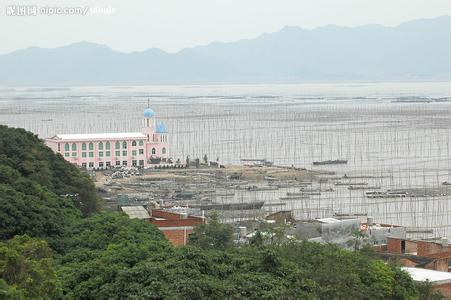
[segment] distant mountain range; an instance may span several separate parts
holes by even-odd
[[[53,49],[46,49],[33,47],[0,56],[0,85],[127,85],[177,83],[229,83],[286,82],[361,80],[451,80],[451,15],[438,18],[412,21],[393,27],[370,25],[350,28],[330,25],[313,29],[304,29],[296,27],[286,27],[277,32],[264,34],[256,38],[227,43],[215,42],[208,45],[184,49],[176,53],[169,53],[153,48],[142,52],[124,53],[114,51],[107,46],[84,42],[77,43]]]

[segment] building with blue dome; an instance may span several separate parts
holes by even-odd
[[[167,127],[166,126],[163,122],[159,121],[156,121],[156,127],[155,131],[156,133],[163,134],[168,133]]]
[[[89,169],[104,169],[112,167],[124,166],[149,167],[153,164],[164,163],[169,161],[169,143],[168,130],[165,124],[161,121],[156,119],[156,113],[149,107],[143,111],[143,124],[140,132],[110,133],[66,134],[58,134],[45,140],[46,143],[54,152],[59,153],[68,161],[82,167]]]
[[[150,118],[155,117],[155,112],[150,108],[148,108],[144,110],[144,118]]]

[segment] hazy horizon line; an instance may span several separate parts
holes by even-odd
[[[264,35],[276,33],[288,28],[295,28],[303,30],[316,30],[331,26],[341,28],[360,28],[370,26],[377,26],[389,28],[395,28],[411,22],[427,20],[433,20],[442,18],[451,17],[451,15],[445,15],[447,14],[434,17],[426,18],[417,18],[401,22],[395,25],[386,25],[375,23],[367,23],[362,25],[350,26],[329,23],[323,25],[312,27],[305,27],[294,25],[283,25],[280,29],[273,31],[263,32],[253,37],[242,38],[228,41],[213,40],[207,43],[183,47],[176,51],[169,51],[155,46],[146,48],[142,50],[124,51],[118,50],[107,44],[97,42],[88,40],[82,40],[75,42],[63,44],[51,47],[42,47],[34,45],[5,52],[0,51],[0,55],[6,55],[14,53],[14,52],[26,50],[34,48],[50,50],[66,47],[73,45],[82,43],[95,44],[101,46],[107,47],[115,52],[125,54],[139,53],[154,49],[159,50],[169,54],[176,54],[182,51],[198,47],[202,47],[217,43],[221,43],[225,44],[230,43],[236,43],[242,41],[256,39]]]

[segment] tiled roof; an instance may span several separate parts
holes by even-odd
[[[49,139],[58,140],[66,140],[71,141],[86,140],[114,140],[129,139],[133,139],[146,138],[146,135],[140,132],[131,132],[127,133],[105,133],[83,134],[59,134]]]

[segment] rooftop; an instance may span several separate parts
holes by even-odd
[[[331,217],[327,218],[320,218],[315,220],[321,223],[329,224],[334,223],[340,223],[341,221],[337,219],[333,218],[329,218]]]
[[[146,135],[140,132],[130,132],[126,133],[105,133],[83,134],[58,134],[49,139],[58,140],[68,141],[91,140],[114,140],[129,139],[133,139],[146,138]]]
[[[132,218],[141,219],[150,219],[150,216],[147,210],[142,206],[122,206],[121,209],[123,212],[129,216],[129,218],[134,219]]]
[[[424,282],[424,281],[428,280],[433,284],[442,284],[451,283],[451,273],[432,270],[420,268],[406,267],[401,267],[404,271],[408,272],[414,281]]]

